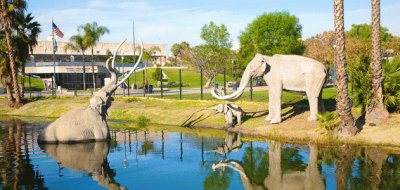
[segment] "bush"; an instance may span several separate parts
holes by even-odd
[[[400,112],[400,57],[396,57],[391,61],[385,61],[382,66],[385,77],[383,84],[384,102],[384,103],[387,108],[389,112]]]
[[[351,60],[348,68],[348,72],[350,76],[351,88],[351,95],[353,102],[355,106],[360,106],[362,114],[365,114],[366,108],[370,105],[372,96],[372,88],[370,59],[365,57],[363,58],[357,58]],[[391,61],[383,61],[382,64],[383,73],[384,77],[383,86],[384,103],[389,112],[400,112],[400,57],[396,57]]]
[[[154,81],[161,81],[162,79],[162,70],[160,68],[156,68],[154,72],[152,73],[152,77]]]
[[[141,115],[137,117],[136,121],[139,128],[144,128],[150,123],[150,119],[143,115]]]
[[[335,113],[336,112],[326,112],[322,114],[318,114],[317,117],[319,124],[317,129],[319,130],[324,129],[330,132],[334,130],[340,123],[340,121],[337,117]]]

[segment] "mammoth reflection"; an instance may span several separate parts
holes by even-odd
[[[230,168],[238,172],[241,180],[245,189],[269,189],[273,190],[278,189],[325,189],[325,183],[317,163],[318,150],[316,145],[310,145],[309,161],[307,166],[304,171],[301,167],[292,166],[296,164],[287,164],[287,162],[292,162],[296,160],[296,155],[287,156],[288,152],[282,153],[282,147],[281,143],[275,142],[271,142],[268,151],[268,155],[260,156],[265,159],[258,161],[254,160],[252,151],[250,154],[250,162],[259,162],[259,168],[253,168],[249,169],[246,162],[236,160],[225,160],[213,165],[211,170],[215,171],[218,169]],[[285,169],[285,164],[294,167],[291,169]],[[300,168],[300,171],[293,170],[297,168]],[[269,163],[263,163],[266,159]]]
[[[241,148],[243,144],[241,138],[241,134],[237,133],[229,133],[229,131],[226,135],[224,142],[224,144],[215,148],[213,151],[218,153],[220,154],[224,154],[237,151],[237,150]]]
[[[96,142],[94,143],[65,144],[44,144],[40,145],[40,148],[49,155],[53,157],[61,165],[60,169],[64,168],[64,167],[80,171],[84,171],[89,173],[95,181],[96,181],[101,185],[109,189],[125,189],[119,185],[114,179],[116,174],[114,170],[110,168],[107,158],[109,151],[110,144],[106,142]]]

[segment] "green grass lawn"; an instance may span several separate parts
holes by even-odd
[[[297,94],[288,92],[283,92],[282,101],[285,103],[292,103],[299,102],[305,99],[302,95]],[[333,87],[327,87],[329,88],[324,88],[323,91],[322,95],[324,100],[326,101],[330,101],[331,104],[332,102],[331,101],[335,101],[336,93],[336,89]],[[253,94],[253,101],[258,102],[267,102],[268,100],[268,91],[266,90],[262,90],[260,91],[254,91]],[[201,99],[200,94],[183,94],[182,99],[193,100],[197,100]],[[240,100],[246,101],[250,101],[250,92],[244,92]],[[204,93],[203,95],[203,99],[206,100],[214,100],[216,99],[212,97],[210,93]],[[164,95],[164,98],[171,99],[179,99],[179,95]]]
[[[32,91],[40,91],[44,90],[44,86],[42,80],[31,77],[31,85]],[[29,92],[29,78],[27,75],[25,78],[25,86],[26,92]],[[22,80],[21,79],[20,75],[19,77],[18,75],[18,81]],[[0,82],[0,88],[3,88],[2,84]]]
[[[194,70],[190,69],[182,69],[182,78],[183,88],[200,88],[200,73]],[[167,75],[169,79],[168,82],[172,82],[179,83],[179,70],[177,69],[163,69],[163,72]],[[150,84],[154,85],[158,83],[153,79],[152,75],[155,71],[155,68],[151,68],[147,70],[147,80],[148,78]],[[143,72],[141,71],[136,74],[136,79],[138,87],[142,87],[143,85]],[[218,76],[217,74],[217,82],[221,85],[223,85],[223,74],[219,74]],[[133,75],[129,78],[130,82],[131,86],[134,82],[134,77]],[[227,76],[227,81],[233,81],[231,76]],[[204,76],[203,75],[203,86],[206,82],[206,80]],[[171,89],[175,89],[179,87],[175,87]]]

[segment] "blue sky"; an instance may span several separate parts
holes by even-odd
[[[101,25],[108,27],[112,33],[103,37],[100,41],[107,42],[118,42],[125,38],[132,42],[132,21],[135,21],[136,40],[141,39],[146,43],[164,43],[170,45],[177,42],[187,41],[192,45],[197,45],[203,43],[200,37],[200,30],[203,25],[213,21],[217,23],[226,25],[233,41],[238,41],[238,37],[248,24],[258,16],[264,13],[284,10],[296,15],[303,27],[303,39],[333,28],[333,0],[56,0],[28,0],[28,9],[42,25],[42,33],[39,39],[45,39],[51,32],[51,20],[53,16],[55,22],[65,35],[64,40],[75,34],[77,26],[88,22],[97,21]],[[370,0],[345,0],[345,23],[346,29],[350,28],[351,24],[370,23],[371,15],[371,10]],[[390,32],[396,35],[400,35],[400,0],[381,0],[381,7],[382,25],[388,27]]]

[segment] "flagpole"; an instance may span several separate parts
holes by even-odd
[[[54,22],[52,17],[51,29],[52,27],[52,34],[53,50],[53,70],[52,85],[51,84],[52,90],[52,95],[56,96],[55,83],[54,85],[55,81],[55,45],[54,47],[55,43],[54,32],[53,24]]]
[[[135,33],[134,24],[134,20],[133,22],[133,26],[132,24],[133,28],[132,32],[133,38],[133,63],[136,63],[136,59],[135,55],[136,57],[135,44]],[[137,85],[136,82],[136,72],[135,70],[134,77],[134,88],[135,90]],[[129,94],[129,91],[128,92]]]

